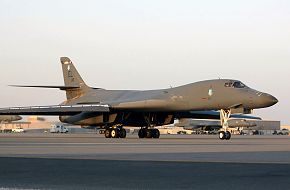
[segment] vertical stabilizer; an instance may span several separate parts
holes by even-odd
[[[87,91],[89,88],[85,83],[76,69],[73,64],[71,60],[67,57],[61,57],[60,59],[62,66],[64,80],[65,86],[70,87],[75,87],[77,88],[67,89],[66,91],[67,99],[69,100],[80,96],[87,92]]]

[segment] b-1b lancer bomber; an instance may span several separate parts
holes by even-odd
[[[219,134],[219,139],[231,139],[231,134],[228,130],[228,121],[232,113],[250,114],[254,109],[269,107],[277,103],[277,99],[271,95],[250,88],[238,80],[222,79],[201,81],[173,88],[141,91],[135,90],[107,90],[100,88],[92,88],[86,85],[69,58],[65,57],[61,57],[61,62],[65,86],[17,86],[22,87],[57,88],[66,91],[67,100],[59,105],[5,108],[0,109],[0,115],[58,115],[61,122],[90,127],[100,127],[105,129],[105,138],[126,138],[126,131],[122,126],[140,127],[138,134],[139,138],[160,138],[159,130],[154,127],[158,126],[172,124],[174,119],[193,118],[210,119],[210,114],[201,114],[201,111],[220,111],[220,118],[222,129]]]

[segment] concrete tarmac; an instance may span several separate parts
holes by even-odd
[[[229,141],[220,141],[217,136],[179,135],[164,135],[159,139],[139,139],[135,136],[130,135],[125,139],[105,139],[102,135],[90,134],[0,134],[0,188],[25,189],[246,189],[290,189],[290,137],[286,136],[235,136]]]

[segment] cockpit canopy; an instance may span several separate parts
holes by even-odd
[[[231,82],[226,82],[224,86],[226,87],[237,88],[246,88],[247,86],[241,82],[239,81],[229,81]]]

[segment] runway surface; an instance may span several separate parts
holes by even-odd
[[[135,136],[130,136],[125,139],[105,139],[102,135],[90,134],[0,134],[0,188],[53,189],[194,189],[246,189],[289,189],[290,169],[290,136],[235,136],[229,141],[220,141],[217,136],[173,135],[165,135],[158,139],[139,139]]]

